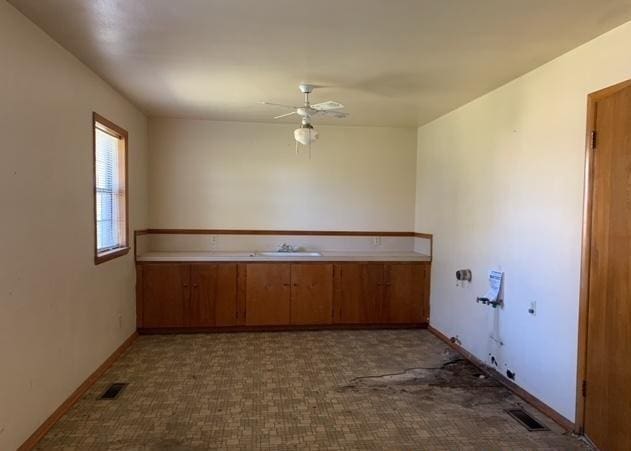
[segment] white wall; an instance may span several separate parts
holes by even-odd
[[[320,138],[312,147],[312,160],[306,153],[296,156],[293,135],[294,125],[168,119],[149,119],[150,165],[150,226],[156,228],[318,229],[341,230],[412,230],[414,225],[414,198],[416,154],[416,129],[319,126]]]
[[[486,362],[493,354],[499,361],[499,371],[516,371],[516,382],[568,418],[574,420],[583,185],[586,97],[588,93],[631,78],[631,23],[628,23],[439,119],[418,129],[416,230],[435,234],[432,277],[431,324],[449,336],[459,336],[464,347]],[[506,306],[499,312],[475,303],[475,299],[487,290],[487,270],[498,264],[506,273],[505,294]],[[474,280],[469,288],[456,288],[455,271],[460,268],[472,268]],[[537,301],[537,315],[532,317],[527,311],[531,301]],[[501,347],[488,337],[495,333],[505,344]]]
[[[92,111],[97,111],[129,131],[129,177],[131,229],[146,227],[146,119],[140,112],[12,7],[2,0],[0,6],[0,202],[2,208],[0,251],[0,450],[15,449],[135,330],[134,271],[132,255],[94,266]]]

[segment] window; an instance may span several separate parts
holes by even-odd
[[[94,182],[95,204],[95,263],[98,264],[128,253],[127,198],[127,145],[128,135],[126,131],[94,112],[93,118],[94,146]]]

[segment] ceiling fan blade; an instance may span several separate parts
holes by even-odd
[[[331,110],[319,110],[316,114],[320,115],[320,114],[328,116],[332,116],[336,118],[343,118],[348,117],[350,113],[346,112]]]
[[[323,102],[313,105],[311,105],[312,108],[317,110],[324,111],[336,110],[344,108],[344,105],[338,102],[332,101],[325,101],[327,102]]]
[[[272,106],[275,106],[284,108],[295,109],[299,108],[300,107],[289,105],[281,104],[269,102],[261,101],[263,102],[257,102],[260,104]]]
[[[277,116],[276,116],[272,119],[278,119],[292,115],[296,114],[295,110],[294,112],[292,112]]]

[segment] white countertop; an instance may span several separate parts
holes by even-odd
[[[238,251],[232,252],[217,252],[181,251],[179,252],[148,252],[137,257],[137,261],[152,262],[196,262],[219,261],[236,261],[240,262],[245,261],[249,262],[268,261],[422,261],[432,261],[430,256],[414,252],[395,251],[393,252],[369,252],[347,251],[319,251],[321,256],[265,256],[259,255],[255,252],[242,252]]]

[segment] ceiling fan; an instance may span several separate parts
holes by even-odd
[[[295,114],[301,117],[301,126],[294,131],[294,137],[296,141],[296,148],[298,152],[298,143],[311,147],[311,143],[318,138],[318,133],[314,128],[312,124],[312,118],[318,116],[328,116],[338,118],[346,118],[350,113],[338,111],[345,107],[341,103],[333,101],[328,101],[311,105],[309,98],[309,94],[313,92],[315,86],[303,83],[298,86],[300,90],[304,95],[304,106],[298,106],[288,105],[269,102],[259,102],[262,104],[284,108],[293,110],[293,111],[274,117],[274,119],[278,119],[290,116]]]

